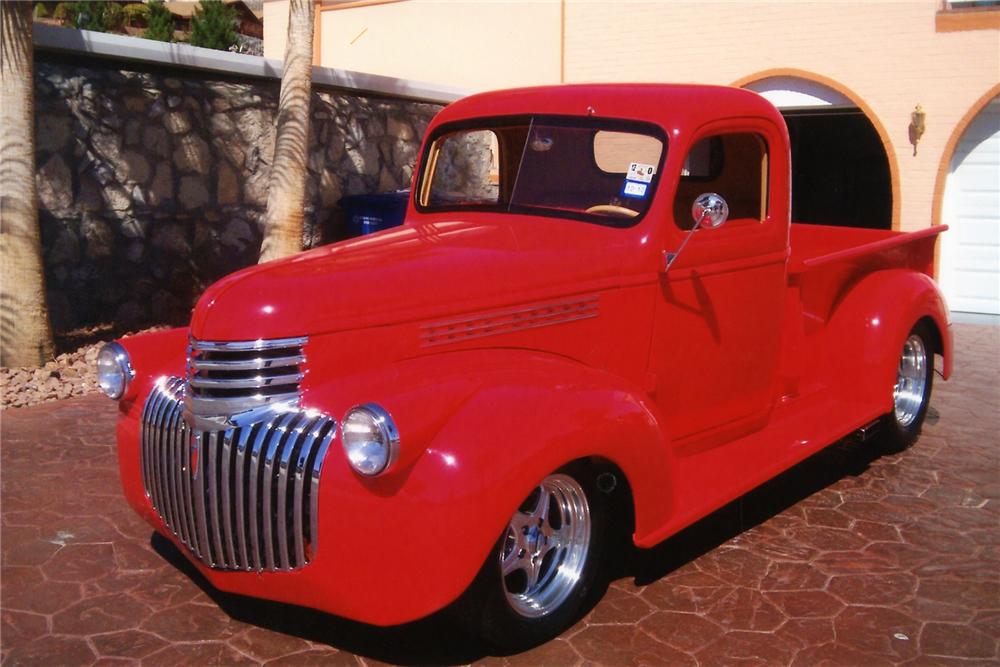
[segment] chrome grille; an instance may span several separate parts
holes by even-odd
[[[300,384],[304,376],[304,346],[308,338],[297,338],[226,342],[213,342],[191,339],[188,350],[187,377],[188,382],[187,407],[192,414],[205,417],[226,416],[234,415],[269,404],[298,400]]]
[[[291,403],[273,405],[258,422],[222,430],[203,431],[190,428],[182,417],[186,384],[183,378],[169,377],[158,383],[147,399],[142,413],[141,466],[146,493],[155,509],[173,533],[206,565],[223,570],[278,571],[302,567],[313,559],[318,545],[318,486],[323,462],[336,431],[336,421],[317,412],[299,410]]]

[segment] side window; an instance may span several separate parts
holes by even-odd
[[[435,144],[432,155],[434,162],[428,190],[420,194],[425,204],[436,205],[460,204],[465,205],[485,205],[496,204],[499,199],[499,148],[496,133],[488,130],[475,130],[450,133],[438,139]]]
[[[726,199],[730,210],[730,220],[749,220],[759,222],[766,220],[768,201],[768,156],[766,143],[762,136],[752,133],[732,133],[706,137],[694,145],[685,159],[673,208],[676,225],[684,229],[690,229],[693,224],[690,210],[694,201],[701,193],[716,192]]]

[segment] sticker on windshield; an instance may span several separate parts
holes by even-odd
[[[647,164],[633,162],[629,165],[626,177],[627,181],[635,181],[641,183],[650,183],[655,172],[655,166]]]
[[[623,185],[621,192],[621,196],[632,198],[637,198],[641,199],[646,197],[648,186],[649,184],[630,180],[626,180]]]

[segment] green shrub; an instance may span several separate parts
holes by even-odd
[[[225,4],[220,0],[201,0],[192,18],[192,28],[189,39],[189,43],[195,46],[220,50],[227,50],[238,42],[235,29],[237,17],[235,9]]]
[[[124,6],[123,10],[125,18],[125,24],[134,27],[147,25],[149,17],[149,9],[147,5],[142,3],[131,3]]]
[[[108,30],[114,32],[121,32],[124,24],[125,16],[123,8],[118,2],[109,2],[104,5],[104,21]]]
[[[106,4],[102,2],[96,2],[81,0],[71,4],[71,22],[73,26],[79,29],[100,32],[107,32],[108,27],[106,21]]]
[[[63,23],[72,23],[74,15],[71,2],[60,2],[55,7],[53,11],[53,18]]]
[[[154,0],[145,5],[148,9],[147,27],[143,34],[143,38],[166,42],[172,42],[174,30],[173,16],[165,6],[163,2],[159,0]]]
[[[49,14],[48,11],[44,5],[39,3],[34,6],[34,18],[38,19],[47,18]]]

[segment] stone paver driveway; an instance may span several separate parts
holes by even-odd
[[[120,494],[113,440],[114,404],[95,396],[2,413],[2,664],[112,664],[140,661],[145,664],[321,664],[505,662],[526,664],[693,665],[737,664],[958,665],[997,664],[1000,616],[1000,326],[956,325],[957,374],[951,383],[937,383],[925,432],[915,447],[900,455],[875,458],[865,446],[841,443],[650,552],[623,556],[615,566],[617,578],[595,609],[561,637],[533,651],[516,656],[490,657],[438,618],[395,629],[371,628],[303,609],[228,595],[210,589],[174,548],[133,515]]]

